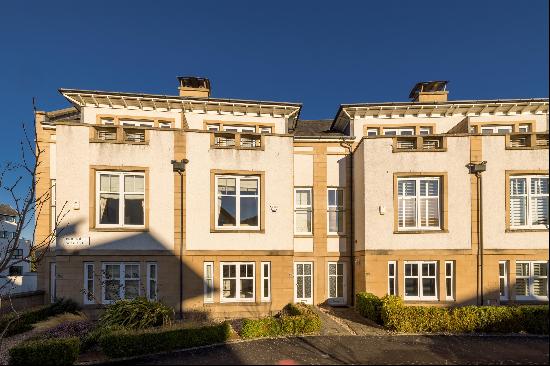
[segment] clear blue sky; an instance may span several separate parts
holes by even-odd
[[[2,149],[0,162],[18,159],[17,143],[21,138],[20,122],[32,122],[32,96],[36,97],[38,108],[49,110],[68,106],[57,91],[59,87],[172,94],[177,92],[176,75],[204,76],[211,79],[214,97],[303,102],[302,119],[333,118],[340,103],[388,101],[405,101],[411,88],[417,81],[439,79],[450,80],[450,99],[548,97],[548,0],[516,1],[359,1],[355,2],[241,1],[134,1],[73,1],[4,1],[0,10],[0,106],[2,111],[0,134]],[[0,192],[0,202],[7,198]]]

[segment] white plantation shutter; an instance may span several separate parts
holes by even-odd
[[[400,180],[398,183],[398,223],[399,227],[413,227],[413,228],[417,226],[416,213],[416,180]]]
[[[548,300],[548,262],[544,261],[518,261],[516,264],[516,283],[515,287],[516,293],[516,298],[520,300],[530,300],[535,299],[544,300]]]
[[[527,219],[526,221],[527,208],[526,210],[527,197],[526,182],[526,178],[510,178],[510,226],[522,226],[526,225]]]
[[[531,225],[548,225],[548,178],[531,178],[530,190],[531,196],[530,208],[531,214]]]
[[[420,205],[419,209],[420,213],[420,225],[423,227],[439,227],[439,180],[420,180]]]
[[[520,177],[514,177],[510,178],[510,227],[548,227],[549,206],[548,197],[548,176],[522,176]]]
[[[440,178],[407,178],[398,180],[398,224],[399,228],[419,228],[417,229],[427,228],[432,229],[440,227]]]

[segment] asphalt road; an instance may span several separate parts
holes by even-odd
[[[387,336],[326,336],[268,339],[237,343],[147,357],[129,361],[125,364],[154,364],[161,365],[174,364],[178,365],[191,364],[207,365],[218,364],[391,364],[549,364],[549,337],[473,336],[421,336],[415,335],[405,336],[391,335]]]

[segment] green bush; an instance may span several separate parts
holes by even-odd
[[[382,322],[381,317],[381,311],[382,301],[375,295],[370,293],[364,292],[356,294],[356,298],[355,309],[363,316],[379,324]]]
[[[516,333],[523,332],[535,334],[548,334],[549,328],[548,305],[524,306],[467,306],[452,308],[448,308],[429,306],[405,306],[400,298],[395,296],[387,296],[382,298],[381,317],[383,325],[391,330],[410,333],[425,332],[472,333]]]
[[[72,365],[76,361],[79,354],[80,346],[79,338],[60,338],[58,339],[52,339],[28,341],[14,347],[9,351],[10,357],[10,365]]]
[[[229,339],[230,331],[230,325],[224,322],[216,325],[192,328],[162,327],[158,328],[139,330],[123,329],[125,330],[112,331],[99,337],[99,344],[104,353],[109,357],[113,358],[120,357],[127,357],[173,350],[207,345],[224,342]]]
[[[246,338],[271,337],[289,335],[309,334],[317,332],[321,329],[321,321],[318,315],[314,313],[311,307],[303,304],[288,304],[279,314],[274,317],[267,317],[259,319],[245,319],[242,326],[241,337]]]
[[[113,304],[107,307],[100,320],[101,326],[121,326],[134,329],[141,329],[171,324],[174,313],[173,309],[159,302],[151,301],[143,297],[130,300],[120,300]]]
[[[32,325],[36,323],[48,319],[46,318],[68,312],[73,313],[77,313],[80,309],[79,305],[74,301],[70,299],[58,299],[57,301],[49,305],[32,309],[19,313],[19,317],[16,313],[11,313],[5,316],[0,319],[0,329],[3,330],[8,326],[6,334],[7,337],[17,334],[25,332],[32,329]]]

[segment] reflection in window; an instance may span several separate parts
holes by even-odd
[[[216,219],[217,227],[232,227],[236,228],[247,227],[255,228],[259,227],[259,177],[251,176],[216,176],[217,188],[217,204]]]
[[[98,172],[99,187],[98,194],[98,224],[106,226],[144,226],[144,219],[145,178],[143,173],[103,172]],[[123,212],[123,217],[119,214]]]

